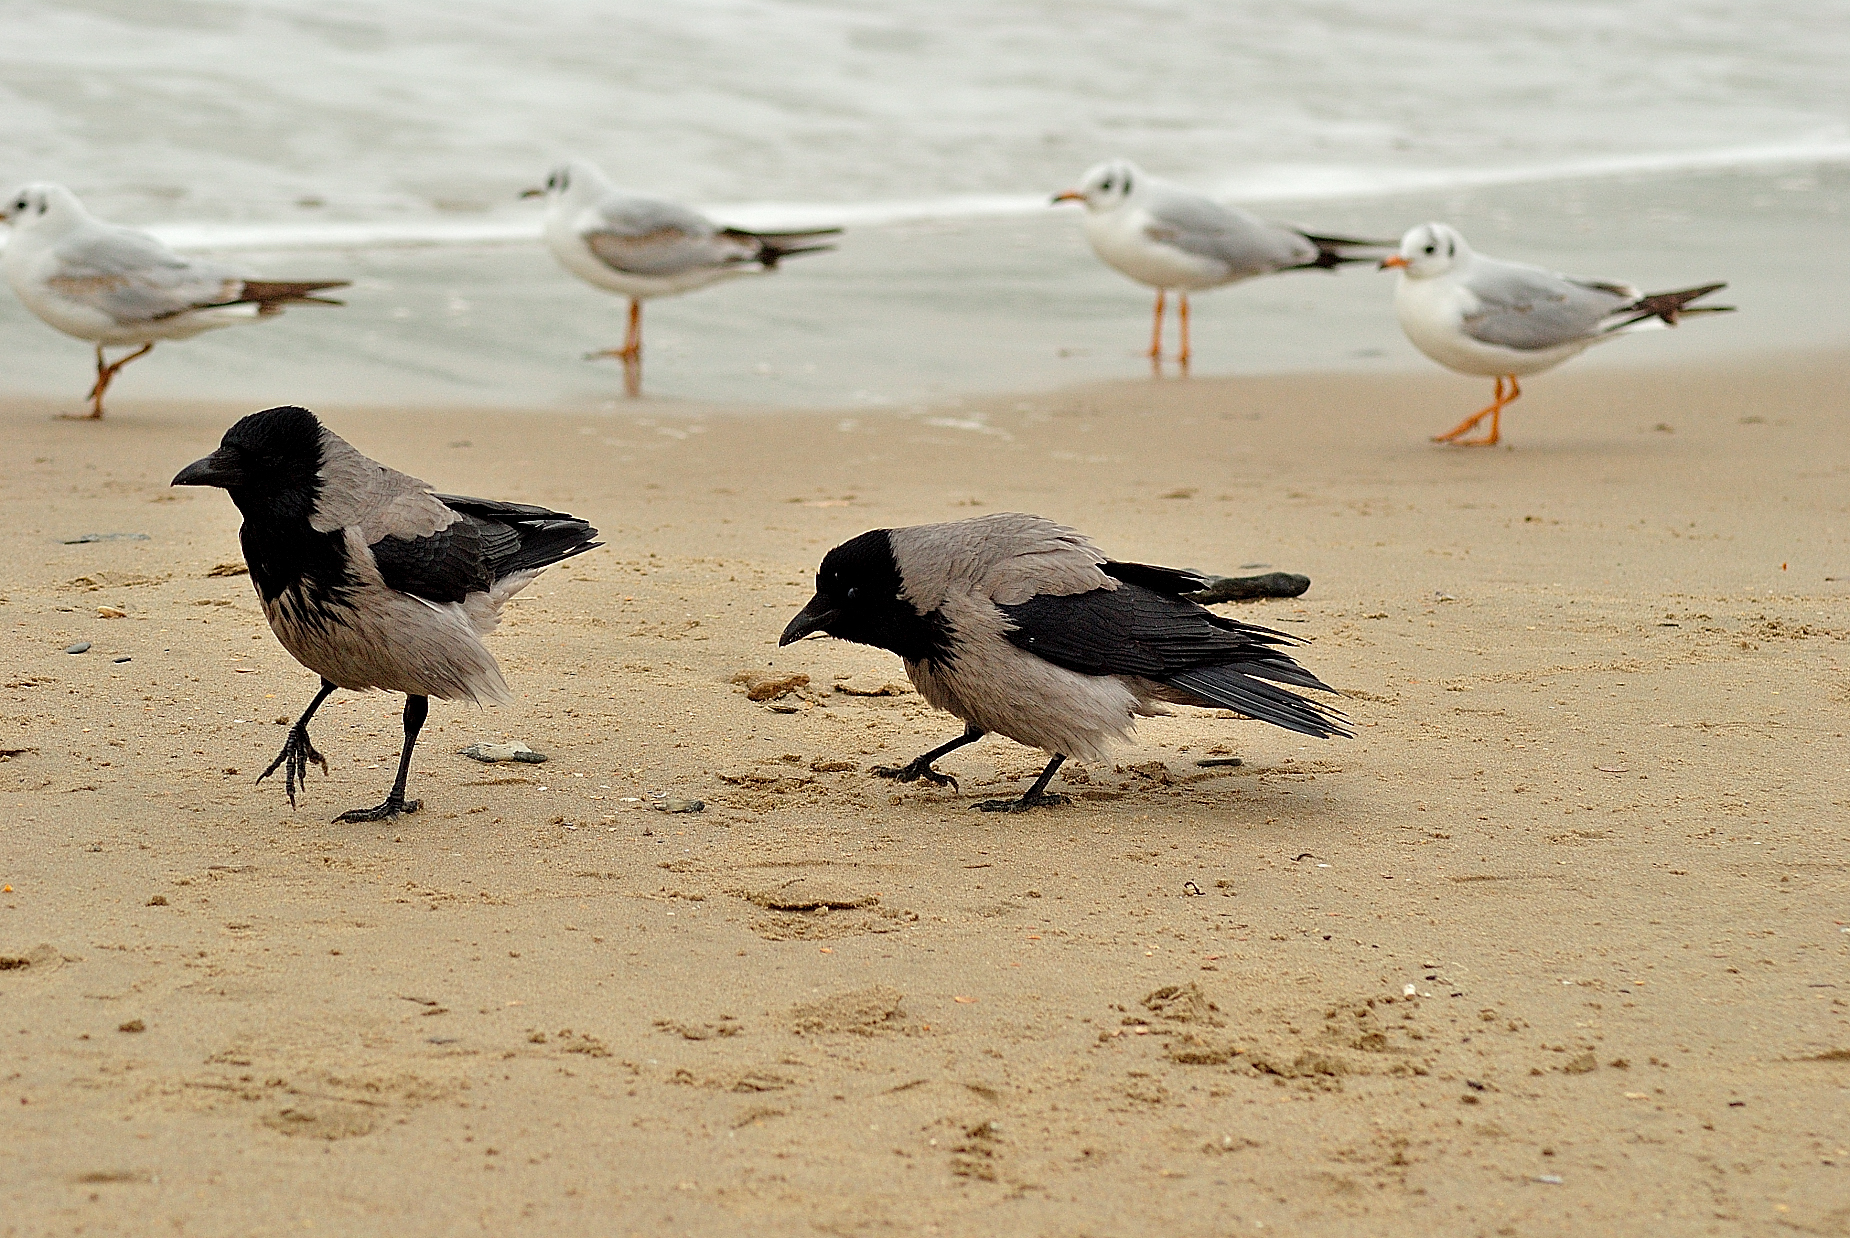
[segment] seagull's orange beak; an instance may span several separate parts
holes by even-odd
[[[1378,269],[1405,268],[1409,265],[1405,259],[1397,254],[1382,259],[1378,265]]]
[[[1076,190],[1067,190],[1053,196],[1050,204],[1056,204],[1068,201],[1084,201],[1084,195]]]

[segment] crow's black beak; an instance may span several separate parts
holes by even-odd
[[[192,463],[175,476],[170,484],[174,486],[209,486],[228,488],[241,482],[242,476],[234,463],[224,457],[220,451]]]
[[[778,644],[784,646],[824,630],[839,617],[841,611],[831,606],[829,599],[819,592],[789,623],[780,637]]]
[[[522,191],[518,196],[521,200],[545,196],[546,190],[542,188],[529,188]]]

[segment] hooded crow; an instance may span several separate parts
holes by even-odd
[[[1215,615],[1184,596],[1205,587],[1207,578],[1190,571],[1108,560],[1085,536],[1035,515],[1001,513],[958,522],[869,531],[829,551],[817,575],[817,593],[781,633],[780,647],[818,632],[895,652],[924,698],[966,722],[965,734],[897,768],[875,768],[877,776],[956,787],[955,780],[932,769],[934,760],[993,731],[1053,754],[1037,781],[1019,799],[981,801],[982,811],[1017,811],[1065,801],[1045,788],[1067,757],[1104,760],[1109,740],[1127,738],[1137,717],[1165,714],[1164,703],[1227,708],[1318,739],[1347,735],[1340,712],[1275,686],[1280,683],[1334,692],[1275,646],[1297,643],[1288,635]]]
[[[322,702],[336,689],[404,692],[404,742],[395,782],[384,803],[343,813],[335,821],[359,823],[416,811],[422,802],[403,798],[413,747],[427,714],[429,697],[504,702],[511,698],[499,668],[480,638],[496,628],[501,606],[551,564],[595,548],[597,530],[581,519],[539,507],[432,493],[427,483],[370,460],[300,407],[276,407],[246,416],[227,431],[218,450],[180,471],[171,484],[224,487],[245,518],[239,539],[272,632],[292,657],[321,676],[321,689],[289,732],[282,750],[257,781],[282,768],[291,806],[310,762],[328,767],[308,737],[307,725]]]

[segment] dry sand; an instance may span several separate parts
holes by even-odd
[[[328,823],[383,794],[398,745],[397,699],[336,695],[314,729],[333,766],[292,813],[277,782],[252,785],[315,684],[268,636],[237,561],[236,513],[222,493],[165,487],[241,410],[123,404],[102,426],[51,421],[43,403],[6,408],[4,631],[0,1021],[0,1234],[347,1234],[1850,1234],[1850,811],[1850,567],[1845,357],[1821,354],[1707,373],[1575,369],[1537,380],[1505,421],[1512,450],[1450,451],[1426,443],[1488,393],[1449,376],[1122,383],[902,417],[728,414],[645,404],[620,417],[321,410],[358,447],[449,490],[548,503],[595,520],[609,546],[548,573],[492,640],[520,703],[487,712],[435,702],[411,784],[427,808],[386,828]],[[946,759],[963,792],[891,787],[865,773],[957,733],[913,695],[851,695],[900,679],[894,658],[833,641],[774,648],[824,549],[861,530],[1007,508],[1070,521],[1118,556],[1226,572],[1261,562],[1314,578],[1304,598],[1228,609],[1307,637],[1302,660],[1348,693],[1357,739],[1320,743],[1202,711],[1145,724],[1115,766],[1072,771],[1073,807],[1008,818],[972,813],[973,799],[1020,789],[1041,755],[996,739]],[[455,755],[468,742],[512,738],[551,755],[548,765],[482,766]],[[733,676],[808,674],[808,689],[758,703]],[[705,800],[697,816],[650,811],[650,793]],[[148,535],[67,546],[85,532]]]

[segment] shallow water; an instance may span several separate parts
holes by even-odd
[[[1455,222],[1486,252],[1657,288],[1725,278],[1743,314],[1598,350],[1578,365],[1842,342],[1841,316],[1819,314],[1847,275],[1837,249],[1850,149],[1850,87],[1840,72],[1850,9],[1728,4],[1530,5],[1488,19],[1473,5],[1332,3],[1309,6],[1138,4],[715,3],[656,6],[90,0],[13,0],[0,53],[0,177],[65,180],[106,218],[154,227],[177,245],[230,252],[272,278],[353,277],[348,306],[166,345],[124,373],[119,395],[582,407],[615,404],[616,368],[579,359],[619,338],[622,303],[564,276],[534,241],[538,210],[513,196],[564,155],[589,155],[632,186],[720,206],[737,223],[839,219],[852,225],[838,252],[793,260],[783,272],[648,306],[647,389],[669,399],[878,407],[1141,372],[1149,294],[1099,265],[1081,240],[1075,209],[1042,205],[1096,158],[1127,153],[1154,171],[1311,227],[1389,237],[1428,217]],[[1197,373],[1423,364],[1394,327],[1389,278],[1356,268],[1262,280],[1196,298]],[[88,351],[0,297],[0,344],[12,390],[76,397],[87,383]]]
[[[779,273],[648,304],[645,320],[645,390],[666,400],[856,408],[909,407],[984,391],[1034,390],[1089,379],[1145,375],[1150,294],[1095,261],[1069,208],[1034,216],[871,227],[849,233],[839,251],[792,261]],[[254,403],[454,405],[625,408],[617,365],[581,357],[621,340],[623,302],[566,277],[537,243],[241,254],[270,274],[354,277],[345,309],[294,308],[277,320],[160,346],[119,379],[118,396],[226,398]],[[1850,258],[1828,238],[1842,236],[1850,168],[1821,168],[1572,182],[1279,206],[1274,213],[1320,227],[1389,235],[1429,217],[1451,220],[1483,251],[1658,290],[1723,279],[1740,312],[1611,342],[1571,365],[1649,364],[1850,342],[1850,321],[1827,308],[1850,279]],[[1288,273],[1194,297],[1195,374],[1341,369],[1392,371],[1431,365],[1402,338],[1391,309],[1393,276],[1358,264],[1337,273]],[[89,380],[89,347],[43,326],[9,297],[0,300],[10,390],[65,397],[74,409]]]

